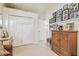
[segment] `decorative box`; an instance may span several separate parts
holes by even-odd
[[[58,30],[58,24],[52,24],[54,25],[49,25],[49,29],[56,30]]]
[[[69,18],[69,9],[65,9],[64,11],[63,9],[63,20],[68,20]]]
[[[61,9],[57,11],[56,14],[56,22],[62,21],[62,9]]]

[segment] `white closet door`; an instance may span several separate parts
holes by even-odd
[[[20,16],[22,17],[18,16],[9,16],[9,29],[13,36],[13,45],[16,46],[17,46],[30,43],[33,42],[33,36],[34,38],[33,33],[33,19],[31,18],[24,17]]]
[[[38,24],[39,28],[38,26],[39,29],[38,34],[39,40],[46,40],[46,31],[45,26],[46,28],[44,21],[45,20],[39,20],[39,26]]]

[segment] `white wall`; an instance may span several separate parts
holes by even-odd
[[[2,9],[4,6],[4,4],[2,3],[0,3],[0,17],[1,15],[0,19],[1,18],[2,18]],[[1,19],[0,20],[3,20]]]
[[[46,39],[46,29],[45,20],[41,19],[37,19],[39,20],[36,20],[36,26],[35,24],[36,29],[35,27],[35,35],[36,33],[35,38],[38,42],[41,41],[45,41]]]
[[[0,3],[0,13],[2,13],[2,9],[4,6],[4,4],[2,3]]]
[[[64,4],[60,3],[56,4],[58,3],[55,4],[50,6],[46,14],[45,13],[45,18],[46,22],[45,20],[47,27],[47,36],[46,34],[47,38],[50,37],[49,24],[49,19],[53,17],[52,16],[53,12],[54,12],[60,9],[60,7],[61,9]]]
[[[54,4],[56,5],[54,7],[50,7],[45,16],[47,28],[47,36],[46,34],[47,38],[50,37],[51,37],[51,31],[49,29],[49,20],[52,16],[52,13],[63,7],[63,5],[66,5],[64,4],[60,4],[62,3],[58,4]],[[79,56],[79,18],[75,18],[77,19],[73,19],[65,21],[53,23],[54,24],[58,24],[62,25],[60,24],[65,25],[67,23],[69,23],[74,22],[75,24],[74,30],[77,31],[78,31],[77,46],[78,53],[77,53]],[[51,25],[52,25],[52,24],[51,23]]]
[[[2,3],[0,3],[0,8],[4,6],[4,4]]]

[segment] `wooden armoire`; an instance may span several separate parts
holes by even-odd
[[[52,50],[57,54],[63,56],[76,56],[77,54],[77,31],[52,31],[52,35],[51,44]]]

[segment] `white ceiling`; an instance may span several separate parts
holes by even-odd
[[[28,11],[40,14],[41,13],[43,13],[50,7],[51,3],[9,3],[7,4],[6,5],[6,6],[19,9],[26,11]],[[53,3],[52,2],[52,4],[53,4]]]
[[[61,5],[61,3],[5,3],[5,6],[8,7],[22,10],[30,12],[37,13],[39,16],[38,15],[39,19],[44,19],[45,16],[48,11],[52,8],[52,11],[54,9],[56,5]]]

